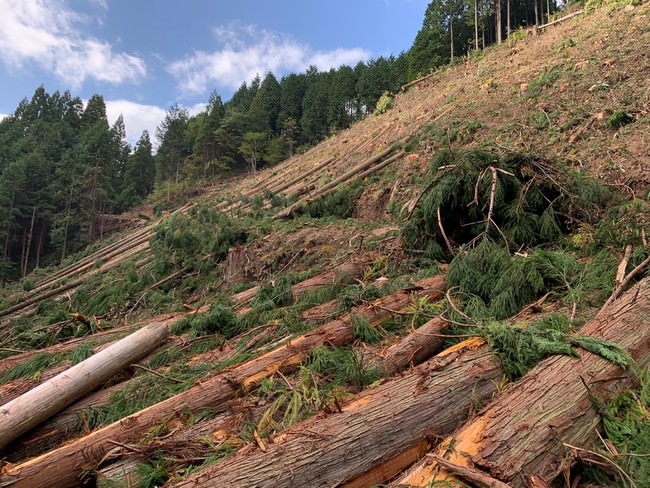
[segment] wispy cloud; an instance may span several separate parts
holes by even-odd
[[[51,72],[74,88],[78,88],[87,79],[91,78],[96,80],[113,84],[137,81],[146,75],[146,65],[143,59],[135,55],[122,52],[115,52],[111,44],[84,33],[82,28],[88,23],[88,19],[70,9],[64,0],[0,0],[0,59],[12,69],[21,69],[33,63]],[[100,6],[106,4],[101,0],[95,0]]]
[[[289,71],[301,71],[314,64],[321,70],[327,70],[345,64],[352,64],[370,57],[370,53],[362,48],[342,48],[326,51],[318,51],[287,36],[249,25],[230,24],[226,26],[217,26],[213,31],[220,47],[212,52],[197,51],[169,65],[167,70],[176,78],[178,89],[185,95],[204,94],[211,83],[235,89],[243,82],[251,79],[257,74],[263,75],[269,71],[277,74]]]

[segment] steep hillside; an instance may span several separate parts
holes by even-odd
[[[511,40],[415,82],[394,97],[385,113],[371,116],[296,157],[250,176],[220,182],[186,205],[70,259],[67,267],[36,271],[19,286],[4,288],[0,311],[0,412],[1,486],[378,486],[455,486],[462,481],[481,486],[560,486],[560,478],[572,486],[647,486],[648,368],[650,361],[650,247],[650,54],[650,4],[599,10]],[[635,428],[639,435],[620,433]]]

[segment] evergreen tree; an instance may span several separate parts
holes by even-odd
[[[173,179],[177,184],[180,180],[184,159],[191,153],[190,149],[186,136],[186,131],[189,119],[189,114],[187,109],[180,107],[177,103],[171,106],[161,124],[156,131],[156,136],[160,143],[156,157],[156,176],[155,180],[159,184],[166,181],[169,184]]]
[[[145,129],[135,146],[133,152],[128,158],[124,178],[124,183],[120,197],[120,201],[122,209],[128,209],[136,206],[152,191],[155,177],[155,160],[152,154],[152,146],[149,134]]]

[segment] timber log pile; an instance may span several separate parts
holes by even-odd
[[[343,345],[353,341],[355,319],[362,317],[373,325],[405,308],[417,297],[436,299],[444,294],[445,284],[444,276],[425,279],[408,288],[369,303],[360,305],[338,319],[331,320],[312,331],[284,342],[265,353],[231,367],[195,385],[185,392],[62,445],[76,430],[80,414],[86,409],[106,404],[114,391],[130,381],[110,387],[97,389],[109,379],[159,349],[183,343],[184,339],[169,335],[171,325],[180,317],[204,312],[207,307],[182,314],[171,314],[140,329],[137,324],[60,344],[47,348],[53,353],[69,351],[85,339],[89,342],[101,338],[104,342],[89,359],[67,369],[64,363],[49,367],[42,373],[40,381],[20,380],[21,389],[11,384],[0,386],[6,393],[2,413],[3,430],[1,440],[3,457],[13,462],[3,467],[0,483],[16,486],[76,486],[83,475],[94,470],[104,458],[120,444],[138,443],[156,424],[169,421],[170,412],[187,413],[210,407],[216,410],[228,409],[229,402],[238,398],[242,392],[253,392],[262,380],[281,371],[288,375],[317,347]],[[363,274],[364,269],[379,256],[375,252],[350,257],[336,266],[291,287],[293,300],[299,300],[303,294],[337,284],[342,285]],[[387,373],[393,373],[425,359],[437,346],[422,343],[422,338],[444,326],[444,321],[436,320],[417,331],[423,336],[408,338],[386,351],[382,358],[382,365]],[[245,332],[217,350],[193,358],[192,363],[214,363],[235,355],[237,350],[234,346],[244,339],[253,345],[278,327],[271,322],[254,333]],[[6,373],[32,360],[37,352],[27,352],[11,358],[3,368]],[[246,306],[254,296],[254,290],[233,296],[233,303],[246,313]],[[307,310],[304,315],[307,323],[319,316]],[[335,302],[328,302],[330,314],[335,315]]]

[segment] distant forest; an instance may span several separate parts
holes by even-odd
[[[397,56],[381,57],[323,72],[312,66],[303,73],[286,75],[279,80],[271,73],[242,84],[227,103],[214,91],[203,113],[191,117],[185,108],[173,104],[156,132],[158,151],[153,155],[151,137],[145,130],[133,148],[125,140],[125,128],[121,116],[111,127],[107,121],[105,101],[101,95],[94,95],[85,103],[68,92],[48,94],[43,87],[37,88],[30,100],[23,99],[12,114],[0,123],[0,282],[22,276],[35,267],[59,262],[101,236],[98,215],[127,211],[139,205],[155,190],[163,201],[183,183],[208,180],[231,171],[255,171],[259,166],[276,164],[298,151],[303,151],[333,133],[374,112],[380,97],[397,92],[402,85],[468,53],[505,39],[516,26],[539,24],[557,10],[556,2],[548,0],[435,0],[428,6],[423,23],[410,50]]]

